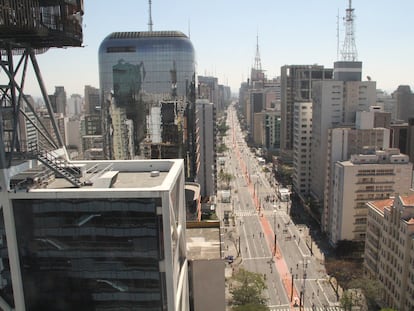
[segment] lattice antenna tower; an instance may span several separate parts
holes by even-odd
[[[343,62],[344,61],[357,61],[357,51],[355,42],[354,19],[355,21],[354,8],[352,8],[352,0],[349,0],[349,6],[346,10],[345,25],[345,38],[342,49],[341,53]]]
[[[153,1],[149,0],[149,17],[148,28],[149,26],[148,30],[151,32],[153,31],[153,27],[152,14],[152,2]]]
[[[260,54],[259,49],[258,34],[257,36],[256,52],[255,56],[254,69],[258,71],[260,71],[262,70]]]

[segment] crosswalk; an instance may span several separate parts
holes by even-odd
[[[320,307],[314,306],[316,307],[308,307],[302,308],[302,311],[343,311],[343,308],[342,308],[338,306],[327,306],[323,307],[319,306]],[[273,306],[268,309],[271,311],[288,311],[297,310],[299,311],[299,307],[291,309],[290,307],[286,306],[279,306],[281,307],[275,306]]]
[[[258,212],[254,210],[240,210],[242,211],[238,210],[240,211],[235,211],[235,215],[238,217],[255,216],[259,215],[258,214]]]

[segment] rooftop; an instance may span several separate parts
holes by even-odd
[[[205,259],[203,260],[216,259],[221,259],[220,236],[220,230],[219,226],[211,227],[203,226],[202,222],[195,226],[187,226],[186,232],[187,256],[188,259],[192,260]]]
[[[377,201],[372,201],[368,203],[372,205],[372,206],[381,212],[384,213],[384,209],[393,206],[394,198],[390,198],[390,199],[381,200]]]
[[[39,192],[43,192],[52,190],[73,191],[99,191],[103,189],[119,190],[126,189],[143,189],[156,190],[169,189],[175,180],[175,176],[179,173],[183,161],[179,159],[169,159],[167,160],[143,160],[109,161],[105,160],[99,161],[79,161],[71,162],[80,172],[80,177],[78,177],[83,184],[80,188],[76,188],[66,179],[57,177],[49,170],[43,170],[48,172],[47,178],[39,178],[39,169],[22,165],[22,169],[11,177],[12,184],[17,185],[16,191]],[[43,166],[33,166],[36,168]]]

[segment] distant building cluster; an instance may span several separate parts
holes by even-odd
[[[414,138],[413,132],[414,116],[414,95],[409,86],[400,86],[390,95],[376,88],[376,81],[362,79],[362,62],[353,59],[336,61],[331,69],[318,65],[286,65],[281,67],[280,77],[269,80],[261,68],[253,68],[249,79],[241,84],[238,103],[241,121],[246,138],[250,146],[262,149],[268,160],[274,162],[274,172],[283,186],[291,187],[295,202],[300,202],[311,216],[319,222],[321,231],[325,233],[333,247],[339,248],[349,242],[364,246],[371,256],[365,254],[368,276],[380,281],[386,289],[382,294],[384,305],[392,306],[399,310],[409,310],[413,308],[412,298],[413,275],[410,267],[413,261],[414,232],[409,230],[413,215],[408,213],[411,203],[407,203],[405,214],[394,225],[407,224],[406,241],[396,238],[386,250],[382,245],[390,231],[385,229],[387,218],[375,231],[375,242],[370,231],[370,205],[375,205],[376,200],[383,200],[400,195],[411,195],[413,186]],[[397,259],[390,259],[391,253],[396,253],[396,243],[404,243],[398,255],[399,266],[395,266]],[[285,168],[291,168],[292,175],[283,175]],[[390,261],[394,268],[388,267],[382,261]],[[394,239],[398,233],[399,227],[392,231]],[[388,210],[381,212],[386,215]]]

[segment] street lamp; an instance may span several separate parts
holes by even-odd
[[[276,255],[277,249],[277,241],[276,226],[276,210],[273,211],[274,217],[274,255]]]

